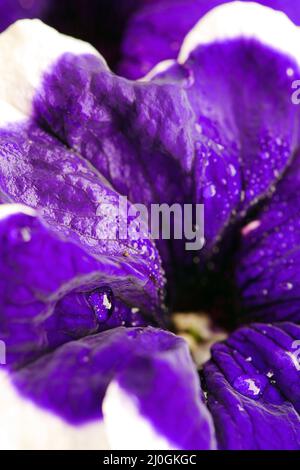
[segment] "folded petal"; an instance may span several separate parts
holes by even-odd
[[[44,224],[30,208],[4,204],[0,206],[0,308],[1,312],[0,325],[0,338],[6,342],[7,352],[7,364],[14,368],[36,358],[63,343],[119,325],[142,325],[159,321],[161,301],[159,291],[151,279],[148,269],[141,259],[132,262],[126,257],[111,257],[106,255],[94,257],[77,244],[56,233]]]
[[[254,324],[239,330],[232,334],[226,342],[214,346],[212,352],[212,358],[204,367],[204,377],[207,389],[208,399],[208,406],[212,414],[215,424],[219,448],[224,449],[247,450],[283,450],[300,448],[300,409],[299,394],[300,386],[299,343],[300,327],[291,323],[279,323],[274,325]]]
[[[146,420],[153,436],[160,436],[160,443],[164,442],[167,448],[198,449],[210,449],[215,447],[214,432],[210,415],[205,406],[198,376],[191,359],[185,342],[170,333],[149,327],[145,328],[128,328],[120,327],[66,344],[10,375],[10,380],[24,399],[28,400],[74,425],[84,424],[92,420],[100,420],[102,415],[101,404],[108,385],[112,381],[105,400],[104,411],[106,428],[111,431],[113,426],[118,426],[113,441],[122,430],[127,434],[122,437],[126,440],[131,432],[139,432],[132,421],[132,416],[127,416],[128,408],[118,418],[118,423],[113,422],[120,405],[119,396],[112,392],[117,384],[129,400],[133,400],[141,421]],[[138,444],[132,433],[130,446]],[[142,441],[145,447],[153,443]]]
[[[0,45],[4,57],[8,56],[7,43],[14,41],[14,54],[9,56],[9,67],[2,65],[4,77],[4,90],[7,85],[5,76],[14,74],[19,91],[16,95],[8,89],[3,97],[13,109],[19,109],[26,117],[30,128],[37,126],[39,133],[43,127],[46,135],[53,134],[70,150],[70,158],[77,158],[74,153],[93,165],[113,186],[114,190],[128,197],[131,202],[149,205],[157,203],[183,203],[184,199],[190,200],[191,184],[191,172],[194,156],[193,133],[194,117],[184,90],[173,84],[132,83],[111,73],[98,53],[90,45],[63,36],[40,22],[23,21],[15,24],[4,33]],[[15,127],[15,136],[3,133],[3,141],[14,140],[21,131]],[[27,59],[36,58],[30,68],[26,63],[19,65],[19,55]],[[45,43],[46,57],[42,56],[35,45]],[[3,112],[3,119],[15,124],[16,120],[12,111],[8,118]],[[164,245],[161,251],[165,259],[169,256]]]
[[[141,355],[133,358],[130,362],[113,381],[108,388],[104,403],[104,420],[110,444],[113,449],[167,449],[210,450],[216,447],[213,423],[206,407],[196,371],[186,347],[182,341],[178,339],[178,345],[171,351],[149,356]]]

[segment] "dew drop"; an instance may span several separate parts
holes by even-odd
[[[233,164],[229,164],[228,168],[228,172],[230,176],[234,177],[236,174],[236,169]]]
[[[203,195],[206,199],[214,197],[216,194],[216,189],[214,185],[212,184],[211,184],[204,188]]]
[[[109,319],[112,313],[114,308],[113,303],[113,293],[109,287],[102,287],[104,288],[99,288],[89,293],[87,299],[89,304],[93,310],[96,317],[99,323],[103,323]]]
[[[270,153],[268,151],[264,151],[262,154],[262,159],[265,160],[269,159],[270,157]]]
[[[292,290],[294,286],[293,285],[291,282],[286,282],[281,285],[282,289],[287,291]]]
[[[21,234],[22,238],[25,243],[29,242],[31,239],[31,229],[28,227],[23,227],[21,230]]]
[[[263,391],[266,384],[267,379],[263,380],[262,376],[256,375],[242,375],[237,377],[234,381],[233,386],[238,392],[250,398],[258,398]]]
[[[202,133],[202,127],[199,123],[195,123],[195,127],[196,131],[200,134]]]

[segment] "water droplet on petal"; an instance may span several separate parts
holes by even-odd
[[[29,242],[31,239],[31,229],[28,227],[23,227],[21,230],[21,234],[22,238],[25,243]]]
[[[294,286],[293,285],[291,282],[286,282],[281,285],[282,289],[287,291],[292,290]]]
[[[271,154],[267,151],[266,151],[262,153],[262,159],[265,160],[269,159],[270,155]]]
[[[236,169],[234,165],[233,164],[229,164],[228,168],[228,172],[230,176],[234,177],[236,174]]]
[[[198,123],[195,123],[195,128],[197,132],[201,134],[203,129],[202,130],[202,126]]]
[[[203,195],[206,199],[214,197],[216,194],[216,189],[214,185],[212,183],[204,188]]]
[[[237,377],[234,381],[233,386],[238,392],[250,398],[257,399],[261,394],[266,386],[267,380],[266,378],[259,375],[242,375]]]
[[[103,323],[109,319],[112,313],[114,308],[113,301],[113,293],[109,287],[102,287],[104,288],[99,288],[89,293],[87,299],[99,323]]]

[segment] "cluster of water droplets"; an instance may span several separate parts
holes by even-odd
[[[230,155],[234,153],[235,149],[233,149],[229,143],[226,154],[224,153],[225,149],[218,132],[218,127],[216,123],[207,118],[200,118],[198,122],[195,123],[195,127],[197,139],[194,145],[195,149],[196,161],[201,162],[202,174],[202,195],[205,200],[213,198],[218,195],[218,188],[222,186],[225,187],[230,183],[230,190],[234,189],[238,193],[239,191],[238,184],[235,180],[238,171],[236,167],[230,159]],[[212,181],[209,174],[215,175],[218,181]],[[219,172],[213,169],[219,167]],[[208,133],[212,133],[210,137],[208,137]],[[209,129],[207,133],[204,128]],[[222,176],[219,182],[219,175]]]

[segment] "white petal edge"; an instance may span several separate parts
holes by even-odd
[[[23,113],[24,118],[31,114],[32,100],[36,91],[41,84],[42,76],[64,53],[83,54],[93,54],[103,60],[103,64],[107,67],[106,62],[93,46],[85,42],[62,34],[37,19],[18,20],[2,33],[0,35],[0,101],[3,102],[19,111],[20,118]],[[0,106],[0,124],[9,123],[15,121],[11,112],[7,115],[5,110]]]
[[[157,75],[164,72],[177,63],[178,62],[174,59],[169,59],[160,62],[153,67],[145,76],[137,80],[138,81],[148,81],[152,79]]]
[[[134,396],[128,395],[119,385],[116,381],[112,381],[108,388],[102,405],[104,424],[109,445],[112,450],[174,450],[179,449],[175,445],[168,441],[165,437],[158,434],[149,421],[139,413],[138,405]]]
[[[13,215],[15,215],[19,213],[27,215],[34,217],[37,215],[37,212],[33,209],[25,205],[21,204],[0,204],[0,221],[5,219]]]
[[[271,47],[295,59],[298,64],[300,64],[300,28],[295,25],[284,13],[262,5],[252,2],[243,2],[235,1],[217,7],[213,9],[202,18],[191,30],[184,39],[178,58],[178,63],[184,63],[188,58],[190,54],[197,46],[214,42],[243,37],[256,39],[262,43]]]
[[[10,382],[9,376],[4,371],[0,371],[0,388],[1,392],[0,407],[0,450],[108,450],[108,445],[102,421],[94,422],[80,426],[72,426],[59,418],[35,405],[30,401],[20,396],[14,387]]]

